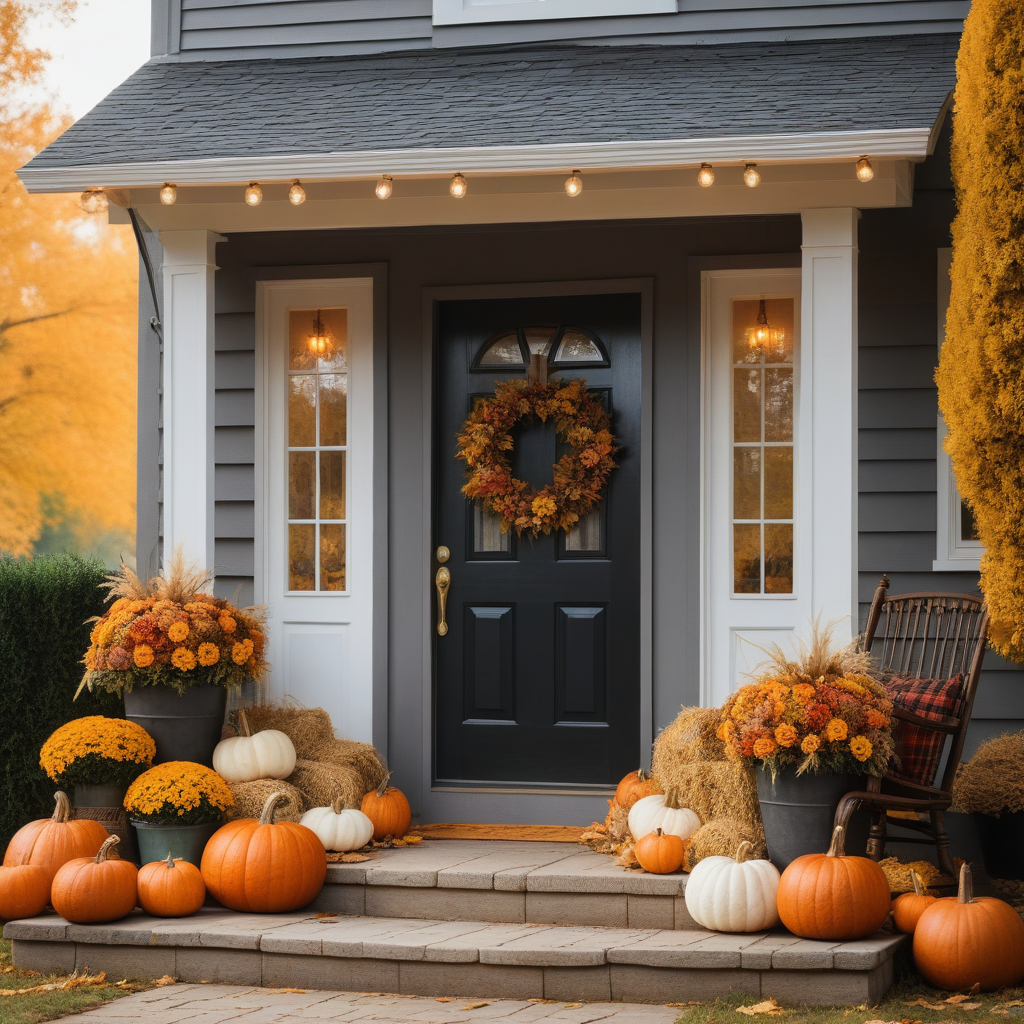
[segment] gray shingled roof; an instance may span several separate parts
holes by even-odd
[[[954,83],[957,36],[934,35],[781,43],[752,43],[706,46],[536,47],[495,50],[440,49],[342,57],[212,62],[153,61],[143,67],[29,163],[31,170],[150,161],[423,148],[633,141],[932,127]]]

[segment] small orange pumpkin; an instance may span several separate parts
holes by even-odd
[[[682,864],[685,851],[684,841],[677,835],[665,833],[660,828],[636,840],[634,853],[641,867],[650,873],[665,874],[679,870]]]
[[[921,914],[914,932],[913,951],[915,965],[928,982],[940,989],[968,992],[978,985],[983,992],[1016,986],[1024,976],[1024,921],[1007,903],[995,898],[974,898],[970,865],[964,862],[960,872],[958,896],[938,899]]]
[[[108,836],[106,829],[97,821],[88,819],[70,820],[71,806],[65,792],[59,791],[55,795],[56,807],[51,818],[35,820],[25,825],[12,838],[4,855],[3,866],[38,865],[48,868],[51,880],[61,866],[72,859],[95,856]]]
[[[628,773],[619,783],[616,789],[614,801],[623,807],[628,811],[638,800],[653,794],[653,782],[642,768],[637,771]]]
[[[901,894],[893,901],[892,908],[895,927],[901,932],[908,934],[913,934],[920,917],[928,907],[936,903],[938,898],[927,893],[916,871],[911,870],[910,874],[914,892]]]
[[[242,912],[271,913],[295,910],[308,905],[320,891],[325,880],[327,864],[325,848],[314,832],[305,826],[289,821],[273,822],[275,808],[290,799],[286,793],[278,792],[267,798],[259,819],[241,819],[230,822],[218,830],[207,843],[201,861],[201,874],[208,891],[216,900],[229,909]]]
[[[777,895],[779,916],[786,927],[796,935],[809,939],[848,940],[864,938],[877,932],[889,915],[891,904],[889,885],[880,866],[868,858],[845,855],[845,828],[838,826],[834,829],[829,851],[825,854],[809,854],[797,858],[782,872]]]
[[[365,794],[362,800],[360,809],[370,819],[374,826],[373,839],[380,840],[390,835],[397,839],[403,836],[411,825],[411,810],[408,800],[401,791],[388,785],[391,776],[389,772],[378,788]]]
[[[51,889],[51,901],[55,910],[69,922],[78,924],[103,923],[118,920],[128,915],[136,907],[138,869],[129,861],[120,859],[113,848],[119,841],[118,836],[108,836],[94,857],[78,858],[67,862],[56,872]]]
[[[37,916],[44,910],[50,899],[51,876],[48,868],[43,865],[21,865],[0,867],[0,920],[6,921]]]
[[[139,903],[146,913],[159,917],[183,917],[196,913],[203,905],[206,895],[206,887],[199,869],[193,864],[180,858],[175,859],[169,851],[166,861],[149,862],[140,869],[138,877],[138,889]]]

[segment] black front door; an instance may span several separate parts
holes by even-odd
[[[439,303],[437,326],[436,544],[449,547],[448,633],[435,638],[435,780],[438,785],[479,783],[611,785],[639,763],[640,641],[640,489],[641,355],[639,294],[617,294],[505,300],[455,301]],[[495,382],[526,376],[530,352],[546,356],[552,376],[586,379],[589,389],[607,404],[620,451],[600,508],[571,531],[537,537],[501,534],[496,520],[462,497],[466,465],[455,458],[457,432],[477,399],[493,394]],[[552,480],[552,467],[559,456],[554,427],[525,421],[515,436],[514,475],[539,487]]]

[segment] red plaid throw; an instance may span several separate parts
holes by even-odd
[[[935,720],[951,715],[956,711],[963,684],[963,674],[947,679],[892,678],[885,683],[889,697],[895,706],[924,718]],[[903,722],[896,722],[896,754],[899,762],[894,774],[920,784],[932,786],[938,769],[946,734]]]

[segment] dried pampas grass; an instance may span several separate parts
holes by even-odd
[[[160,573],[145,582],[122,561],[119,571],[108,576],[101,586],[109,591],[107,600],[125,598],[132,600],[163,600],[181,604],[189,603],[196,594],[208,588],[214,577],[211,570],[200,570],[197,563],[186,563],[183,545],[179,545],[175,550],[169,563],[165,564]]]
[[[749,675],[753,680],[779,675],[818,679],[825,676],[859,675],[871,678],[877,670],[876,662],[869,653],[863,650],[859,638],[842,647],[835,646],[834,633],[842,620],[831,621],[822,627],[820,613],[810,624],[810,639],[806,640],[794,634],[792,650],[788,652],[775,643],[764,646],[746,641],[766,655],[766,660],[754,668]]]
[[[708,821],[698,829],[686,843],[683,866],[684,871],[690,871],[703,859],[710,856],[734,856],[740,844],[746,840],[753,845],[752,858],[766,858],[767,854],[763,833],[759,826],[756,830],[748,824],[729,818]]]
[[[998,817],[1004,812],[1024,812],[1024,731],[994,738],[982,744],[971,759],[959,766],[952,789],[953,809],[968,813],[979,813]]]
[[[275,814],[275,821],[299,821],[307,806],[303,793],[295,786],[286,781],[275,779],[262,779],[254,781],[230,784],[230,789],[235,801],[230,811],[229,820],[253,818],[259,819],[264,804],[268,797],[283,792],[288,798],[288,805],[280,805]]]

